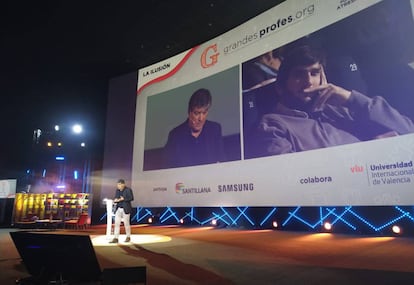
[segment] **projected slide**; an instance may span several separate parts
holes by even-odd
[[[405,0],[363,1],[328,1],[287,1],[219,37],[164,61],[139,70],[133,164],[132,185],[137,197],[137,205],[149,207],[166,206],[249,206],[414,205],[414,36],[413,1]]]

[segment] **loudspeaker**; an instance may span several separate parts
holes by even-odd
[[[102,285],[113,285],[130,284],[128,285],[135,284],[146,284],[146,269],[145,265],[140,267],[134,267],[112,268],[107,268],[103,270],[102,275]]]
[[[38,284],[52,284],[45,282],[58,280],[75,281],[100,281],[101,275],[101,270],[91,241],[89,235],[79,235],[55,234],[44,232],[32,232],[18,231],[16,232],[10,232],[11,237],[17,249],[28,272]]]
[[[14,204],[14,200],[16,199],[8,198],[3,198],[5,199],[0,199],[0,227],[10,227],[12,224],[12,216]]]

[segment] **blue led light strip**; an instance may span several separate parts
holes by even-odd
[[[276,211],[278,209],[275,207],[273,208],[272,209],[266,217],[265,215],[265,217],[260,224],[260,226],[263,226],[270,218]]]
[[[146,218],[147,217],[151,217],[153,216],[152,212],[148,209],[143,209],[145,208],[139,207],[137,207],[137,212],[133,218],[131,219],[134,220],[134,219],[138,222],[139,222]],[[142,211],[144,211],[145,210],[145,211],[144,215],[140,217],[141,210]]]
[[[318,207],[307,208],[305,215],[303,212],[301,206],[286,208],[288,216],[284,218],[282,226],[286,227],[287,225],[297,221],[312,229],[317,228],[330,218],[332,224],[342,223],[353,231],[358,230],[362,230],[365,226],[370,230],[377,232],[403,220],[411,222],[408,226],[414,228],[414,207],[409,205],[409,212],[406,208],[399,206],[395,206],[388,208],[395,211],[394,215],[388,212],[381,212],[381,215],[375,214],[376,208],[372,217],[359,214],[359,209],[352,206],[333,208]],[[195,214],[197,208],[191,207],[189,211],[185,211],[182,219],[189,219],[196,222],[201,225],[205,225],[215,219],[229,226],[237,226],[242,224],[244,220],[252,226],[259,224],[262,227],[272,218],[282,219],[275,216],[287,213],[275,207],[270,208],[261,208],[267,211],[262,215],[257,212],[249,206],[232,208],[221,207],[215,208],[223,213],[211,212],[210,217],[207,213],[207,217]],[[166,207],[163,211],[160,219],[160,223],[166,223],[170,221],[176,223],[180,222],[176,211],[170,207]],[[142,222],[145,218],[153,216],[152,211],[148,208],[137,207],[137,212],[133,219],[137,222]],[[376,220],[386,217],[387,221],[379,224],[372,221],[373,216]],[[100,219],[102,222],[106,217],[106,212]],[[317,217],[316,222],[309,221]],[[360,207],[364,209],[367,207]],[[380,209],[377,211],[384,211]]]
[[[350,205],[349,207],[345,207],[347,208],[339,215],[335,214],[337,213],[332,212],[332,216],[333,214],[336,218],[332,223],[333,226],[337,221],[341,221],[348,226],[354,230],[356,230],[356,226],[353,225],[349,222],[342,218],[352,207]]]
[[[237,208],[240,213],[235,220],[235,221],[239,220],[242,216],[245,217],[246,220],[253,226],[255,225],[253,221],[245,214],[246,210],[250,207],[245,206],[243,210],[239,207],[237,207]]]
[[[179,218],[177,217],[176,212],[172,211],[173,210],[169,207],[167,207],[166,211],[162,214],[160,218],[160,222],[163,223],[172,217],[176,219],[174,220],[178,223],[179,222]],[[169,213],[171,214],[165,218],[163,217],[168,214]]]

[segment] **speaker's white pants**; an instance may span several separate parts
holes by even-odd
[[[119,237],[120,233],[120,228],[121,222],[122,220],[125,228],[126,235],[128,238],[131,234],[130,219],[130,214],[127,214],[125,213],[123,208],[118,208],[115,213],[115,222],[114,237],[117,238]]]

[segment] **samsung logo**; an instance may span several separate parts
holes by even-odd
[[[237,184],[228,184],[218,185],[217,188],[218,192],[236,192],[249,191],[253,191],[254,189],[254,184],[252,183],[239,183]]]

